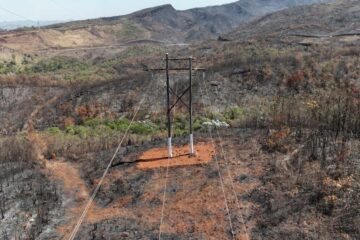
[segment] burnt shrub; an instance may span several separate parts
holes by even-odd
[[[30,164],[35,162],[37,157],[36,155],[36,151],[35,147],[33,143],[27,139],[23,137],[11,137],[3,140],[1,141],[0,139],[0,163],[23,163]]]

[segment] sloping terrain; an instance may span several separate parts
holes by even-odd
[[[238,29],[225,36],[231,39],[240,40],[255,38],[280,39],[285,42],[294,42],[296,41],[305,45],[313,43],[316,44],[327,43],[332,40],[342,42],[353,41],[357,41],[360,32],[359,17],[360,6],[358,1],[348,0],[340,0],[330,4],[324,4],[308,6],[303,6],[270,14],[255,21],[243,24]],[[303,17],[299,18],[300,14]]]
[[[286,0],[276,1],[255,1],[241,0],[234,3],[211,7],[200,8],[181,11],[177,11],[170,5],[163,5],[165,6],[145,10],[129,15],[129,18],[135,21],[155,33],[154,37],[160,40],[163,39],[168,40],[173,38],[177,41],[183,41],[202,40],[217,37],[220,33],[225,33],[233,29],[243,22],[246,22],[260,16],[286,8],[299,5],[321,2],[325,1],[303,0],[305,1],[290,1]]]
[[[0,104],[1,109],[0,114],[1,123],[0,128],[0,132],[5,135],[10,134],[13,132],[20,131],[23,129],[24,125],[28,123],[27,119],[31,118],[31,115],[35,115],[39,112],[43,112],[42,106],[46,106],[48,101],[54,96],[61,94],[65,90],[60,88],[44,87],[39,87],[24,86],[20,87],[1,87],[0,94],[1,103]],[[17,121],[12,120],[17,118]]]
[[[208,40],[184,46],[167,46],[160,44],[138,44],[124,48],[94,49],[46,52],[40,59],[24,58],[25,63],[19,66],[17,58],[1,66],[0,125],[2,130],[0,143],[0,239],[21,237],[29,239],[67,239],[80,216],[89,197],[96,187],[122,136],[128,133],[75,239],[158,239],[161,229],[161,239],[290,239],[352,240],[360,238],[360,166],[359,162],[360,116],[360,71],[358,42],[356,35],[360,19],[359,1],[338,0],[334,3],[297,7],[270,14],[241,25],[237,30],[223,36],[227,41]],[[193,74],[195,143],[207,142],[213,159],[203,158],[200,164],[193,165],[194,158],[183,164],[176,160],[168,168],[163,155],[153,156],[165,147],[167,133],[165,111],[165,74],[145,71],[149,68],[164,67],[163,56],[167,52],[172,56],[185,57],[191,55],[195,57],[194,66],[207,68],[206,74]],[[200,18],[202,9],[182,12],[176,11],[170,6],[162,6],[122,17],[98,20],[111,23],[120,22],[125,18],[150,35],[157,31],[165,31],[169,34],[187,23],[176,14],[187,15],[185,19]],[[187,110],[180,104],[172,116],[174,144],[188,150],[188,125]],[[177,95],[184,89],[188,73],[176,74],[171,72],[171,85]],[[49,27],[48,31],[73,28],[65,31],[82,31],[83,21]],[[205,9],[219,15],[231,5]],[[258,8],[255,0],[246,5]],[[55,36],[53,42],[57,42],[62,36]],[[343,33],[351,35],[334,36]],[[182,38],[188,33],[183,31]]]
[[[0,34],[0,46],[27,53],[47,49],[55,49],[89,47],[118,44],[125,45],[130,42],[142,40],[154,40],[167,43],[181,43],[191,41],[195,41],[218,37],[219,34],[225,33],[235,28],[241,23],[269,13],[294,6],[320,2],[325,2],[328,0],[303,0],[299,1],[285,0],[257,1],[241,0],[231,4],[219,6],[186,10],[187,11],[177,11],[170,5],[166,5],[144,10],[125,16],[106,18],[74,22],[49,26],[40,29],[20,30],[5,32]]]
[[[139,154],[143,150],[150,149],[156,145],[138,146],[129,147],[119,155],[106,180],[81,229],[77,239],[153,239],[158,237],[166,168],[143,169],[131,163]],[[222,191],[222,187],[218,180],[218,168],[215,160],[190,167],[183,166],[171,167],[168,174],[167,201],[167,207],[164,215],[163,238],[185,239],[190,238],[223,239],[230,238],[232,234],[228,224]],[[55,192],[56,197],[50,203],[57,207],[47,209],[47,220],[51,222],[51,226],[45,222],[42,229],[36,222],[40,216],[33,214],[30,223],[39,228],[33,235],[15,229],[21,236],[39,239],[67,239],[82,210],[90,192],[102,174],[102,167],[107,163],[101,159],[109,157],[110,152],[94,153],[83,154],[75,161],[56,159],[47,162],[42,172],[46,174],[52,182],[59,181],[59,186]],[[231,189],[233,179],[229,178],[225,167],[229,164],[234,175],[236,191],[242,196],[254,190],[259,184],[259,178],[264,171],[266,155],[251,154],[259,147],[257,141],[247,142],[247,147],[240,150],[242,154],[233,152],[226,155],[220,154],[221,148],[217,149],[221,169],[220,174],[224,175],[224,184],[231,213],[231,219],[237,239],[245,239],[244,226]],[[244,210],[248,232],[253,226],[253,222],[256,217],[253,212],[258,206],[244,200]],[[13,236],[13,229],[6,225],[0,225],[7,236]],[[239,139],[227,140],[226,145],[234,146],[239,143]],[[6,223],[11,220],[8,210],[2,220]],[[253,158],[262,159],[255,165],[251,164]],[[12,190],[6,187],[3,191],[12,195]],[[5,206],[10,206],[10,199],[5,198]],[[19,179],[9,180],[13,184],[19,184]],[[28,211],[28,205],[22,209],[19,214]],[[44,198],[49,197],[49,193],[45,192]]]

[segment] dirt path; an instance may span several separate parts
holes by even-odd
[[[76,166],[68,162],[62,161],[47,161],[46,164],[48,170],[50,170],[52,177],[57,180],[62,182],[66,201],[64,208],[68,209],[65,214],[66,223],[58,228],[59,233],[63,234],[63,239],[68,239],[72,229],[76,224],[77,220],[81,214],[90,196],[89,191],[83,179],[82,179]],[[107,208],[98,207],[95,203],[90,209],[86,221],[90,223],[97,222],[122,216],[129,216],[128,212],[122,209],[122,206],[127,203],[128,199],[124,198],[114,203]]]
[[[170,168],[163,230],[165,234],[198,237],[205,236],[209,239],[227,239],[229,235],[229,225],[224,206],[224,199],[221,193],[219,179],[216,173],[216,165],[213,160],[205,164],[186,166],[177,166]],[[164,190],[164,182],[165,170],[160,162],[159,168],[141,169],[136,164],[125,168],[114,168],[109,174],[103,187],[103,191],[113,195],[113,199],[110,204],[105,207],[98,206],[101,202],[101,195],[98,203],[94,202],[88,213],[83,225],[87,226],[107,220],[126,219],[134,219],[156,230],[160,220],[162,194]],[[256,223],[255,213],[259,207],[247,200],[246,196],[260,185],[259,177],[265,172],[264,167],[259,159],[263,157],[258,149],[259,145],[256,140],[247,141],[224,137],[221,145],[219,141],[215,141],[220,165],[220,170],[224,180],[224,186],[236,237],[236,240],[248,240],[247,235],[251,235],[251,231]],[[65,212],[64,223],[56,229],[66,240],[82,212],[91,192],[86,183],[82,178],[78,166],[73,163],[62,160],[47,162],[47,167],[52,177],[63,184]],[[114,190],[110,187],[115,185],[123,186],[118,190]],[[236,196],[240,202],[240,209],[236,201]],[[223,145],[224,155],[221,149]],[[122,191],[121,195],[116,191]]]
[[[51,172],[53,177],[57,180],[62,181],[65,194],[69,195],[74,197],[76,201],[83,201],[89,198],[89,193],[86,186],[84,181],[80,178],[79,171],[75,167],[68,162],[62,161],[47,161],[46,166]]]
[[[89,198],[89,193],[85,183],[80,177],[78,169],[68,162],[62,161],[47,161],[46,165],[48,170],[50,170],[52,177],[56,180],[62,182],[63,186],[64,195],[63,199],[65,199],[65,204],[64,208],[68,210],[65,213],[66,224],[57,228],[59,232],[64,235],[62,239],[67,239],[70,233],[72,226],[74,226],[76,222],[76,216],[79,216],[86,202]]]
[[[65,94],[62,92],[60,92],[60,93],[56,95],[50,99],[46,101],[42,104],[37,106],[29,116],[27,120],[25,122],[23,128],[23,130],[27,130],[32,127],[34,118],[36,117],[38,113],[44,109],[46,107],[52,104],[57,100]]]

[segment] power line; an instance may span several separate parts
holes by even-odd
[[[162,206],[161,215],[159,231],[159,238],[157,239],[161,240],[162,228],[164,215],[166,200],[167,185],[168,181],[168,177],[170,161],[170,156],[169,156],[167,161],[166,174],[165,179],[165,183],[163,197],[163,202]],[[174,108],[173,114],[173,118],[175,118],[176,110],[176,105]],[[175,85],[175,94],[176,96],[178,91],[177,86],[178,85]],[[172,136],[174,133],[174,125],[172,125]]]
[[[237,206],[240,213],[241,220],[243,224],[243,228],[246,236],[246,239],[249,240],[250,239],[247,231],[246,224],[244,218],[244,216],[241,211],[240,211],[242,207],[241,206],[237,195],[235,189],[233,180],[233,176],[230,169],[228,164],[227,161],[224,149],[223,144],[222,138],[220,136],[219,131],[216,127],[216,130],[222,153],[223,157],[225,161],[229,179],[230,179],[231,186],[232,188],[233,194],[235,197]]]
[[[26,17],[14,12],[3,7],[0,7],[0,9],[4,11],[20,18],[24,19],[28,21],[35,22],[33,23],[37,22]]]
[[[229,221],[230,228],[232,236],[232,239],[235,239],[235,234],[229,208],[228,201],[226,196],[223,178],[222,174],[221,174],[219,161],[217,155],[215,155],[215,159],[217,167],[218,175],[220,180],[220,184],[222,191],[222,192],[224,199],[225,209],[226,209]],[[159,238],[157,239],[161,240],[162,228],[164,215],[164,211],[166,202],[166,196],[167,186],[168,176],[170,161],[171,157],[168,157],[167,167],[166,171],[165,184],[163,198],[163,202],[162,207],[160,224],[159,233]],[[212,135],[211,129],[209,129],[209,133],[210,137],[212,140],[213,147],[215,148],[215,144],[214,139]],[[202,91],[201,86],[200,87],[200,91]]]
[[[231,172],[231,170],[228,164],[228,161],[226,157],[223,145],[223,142],[219,132],[218,128],[215,127],[217,134],[218,139],[220,143],[220,146],[225,163],[228,175],[228,177],[230,180],[232,191],[234,196],[236,200],[236,202],[241,219],[245,235],[247,240],[251,239],[249,237],[244,218],[244,216],[241,211],[241,206],[237,195],[235,189],[233,180],[233,176]],[[208,97],[209,102],[211,102],[209,92],[205,82],[203,82],[206,93],[207,98]],[[201,90],[201,85],[200,88]]]
[[[233,228],[233,224],[231,218],[230,212],[228,204],[228,201],[226,196],[224,184],[223,177],[221,173],[219,161],[217,156],[215,153],[215,157],[214,157],[216,162],[218,174],[220,181],[222,192],[224,198],[224,202],[228,217],[229,221],[230,228],[232,236],[232,239],[235,239],[235,233]],[[215,142],[213,137],[211,128],[209,128],[209,136],[211,139],[213,147],[215,148]],[[199,88],[202,96],[203,95],[204,95],[200,83]]]
[[[133,118],[131,120],[122,138],[113,155],[99,182],[90,198],[83,211],[76,225],[69,238],[69,240],[73,240],[76,236],[81,226],[81,225],[85,218],[101,186],[109,170],[112,165],[114,160],[120,149],[123,142],[127,136],[130,129],[145,99],[147,93],[151,85],[151,81],[150,81],[146,89],[140,102],[139,103],[138,107],[134,112]]]
[[[164,214],[165,209],[166,197],[167,186],[169,170],[170,160],[171,159],[169,155],[167,162],[166,172],[165,183],[163,196],[163,200],[161,214],[160,224],[159,231],[159,238],[157,239],[161,240],[162,229]]]
[[[219,160],[216,154],[215,153],[215,157],[214,157],[216,162],[218,174],[220,181],[222,191],[224,198],[225,205],[229,221],[230,228],[233,240],[234,238],[235,240],[235,233],[233,228],[233,224],[232,221],[228,204],[228,202],[225,191],[223,176],[222,176],[220,167]],[[212,140],[212,144],[215,149],[215,141],[213,137],[211,129],[209,127],[209,135]]]

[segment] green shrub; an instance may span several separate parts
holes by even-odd
[[[35,73],[42,73],[55,72],[61,70],[71,70],[79,72],[80,71],[84,71],[89,69],[91,67],[85,61],[81,61],[75,58],[65,57],[53,57],[53,58],[41,60],[29,68],[29,71]]]
[[[188,116],[183,114],[178,114],[180,115],[175,116],[173,123],[175,129],[176,128],[181,129],[185,129],[187,127],[188,123]]]
[[[210,119],[211,120],[218,120],[224,122],[226,122],[226,119],[223,114],[222,114],[218,112],[211,112],[206,114],[206,118]]]
[[[207,122],[212,121],[208,118],[204,117],[196,117],[194,121],[193,126],[194,131],[198,131],[202,129],[204,121],[205,122]]]
[[[101,125],[102,124],[102,120],[98,118],[92,118],[94,119],[89,119],[85,120],[83,125],[88,127],[95,128]]]
[[[202,122],[198,121],[195,120],[193,124],[193,130],[195,131],[199,131],[202,127]]]
[[[151,134],[155,132],[155,129],[150,125],[148,125],[144,123],[133,123],[131,126],[130,131],[131,133],[136,134],[143,135],[147,135]]]
[[[189,133],[188,130],[176,128],[174,130],[174,135],[177,137],[183,136]]]
[[[13,61],[7,61],[0,63],[0,74],[17,73],[19,70],[16,64],[16,62],[12,60]]]
[[[77,135],[83,138],[88,136],[92,134],[93,136],[91,128],[83,126],[70,126],[65,129],[66,134],[73,135]]]
[[[50,127],[52,128],[48,128],[47,131],[48,133],[53,134],[60,134],[63,132],[57,127]]]
[[[66,126],[65,132],[66,134],[75,135],[76,134],[75,127],[76,126],[68,126],[67,128]]]
[[[130,123],[130,121],[128,119],[124,118],[121,119],[113,121],[105,121],[105,126],[113,130],[122,131],[126,131]]]
[[[245,115],[245,110],[243,108],[237,107],[233,107],[225,111],[224,116],[227,120],[231,120],[240,119],[244,117]]]
[[[86,137],[90,135],[91,133],[91,129],[88,128],[83,126],[76,126],[75,129],[75,134],[80,136],[81,137]]]

